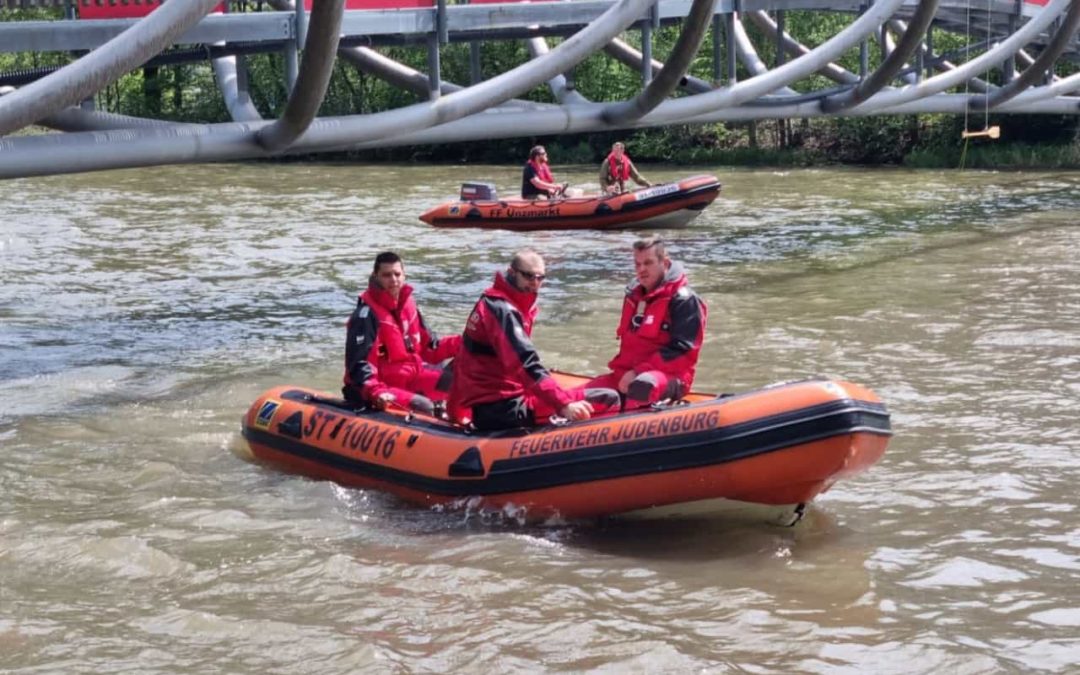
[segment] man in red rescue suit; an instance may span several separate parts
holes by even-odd
[[[619,352],[607,365],[612,371],[589,382],[587,387],[613,387],[626,396],[626,408],[643,407],[659,400],[677,399],[690,391],[706,325],[707,309],[705,304],[690,288],[681,265],[668,257],[663,242],[657,237],[636,241],[633,247],[636,280],[627,287],[617,334],[620,344]]]
[[[428,414],[434,414],[434,401],[446,401],[451,379],[451,369],[436,365],[457,355],[461,344],[461,336],[440,338],[427,327],[412,297],[412,287],[406,284],[403,262],[395,252],[384,252],[377,255],[367,290],[360,295],[355,310],[348,320],[343,394],[348,402],[369,404],[381,409],[392,403]]]
[[[588,419],[593,413],[616,407],[620,399],[614,389],[583,389],[566,390],[559,385],[541,363],[539,355],[530,338],[537,313],[537,294],[546,276],[544,259],[534,250],[525,249],[515,254],[506,273],[496,273],[493,285],[484,292],[469,316],[464,332],[461,352],[454,363],[454,376],[448,406],[452,415],[459,419],[470,417],[476,429],[489,430],[533,426],[546,423],[555,414],[572,421]]]
[[[626,184],[628,180],[632,180],[643,188],[652,186],[637,170],[634,164],[626,154],[623,143],[617,142],[613,144],[611,153],[605,158],[600,167],[599,177],[601,188],[604,193],[620,194],[626,191]]]

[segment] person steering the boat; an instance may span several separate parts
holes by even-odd
[[[454,361],[454,375],[448,407],[452,417],[461,421],[469,419],[478,430],[491,430],[534,426],[545,423],[556,414],[570,421],[587,420],[594,412],[603,412],[618,405],[620,396],[612,389],[580,388],[569,390],[562,388],[543,365],[530,336],[537,313],[538,292],[546,277],[545,261],[533,248],[516,252],[505,273],[496,273],[493,285],[482,293],[465,325],[461,354]]]
[[[430,415],[435,413],[436,403],[446,401],[452,377],[452,370],[439,364],[457,355],[461,346],[461,337],[456,335],[442,338],[428,328],[413,298],[413,288],[405,282],[406,277],[402,259],[394,251],[377,254],[367,288],[359,297],[356,308],[348,320],[343,395],[350,403],[366,403],[382,410],[391,403]]]
[[[562,195],[568,187],[567,183],[560,184],[555,182],[551,172],[546,151],[543,146],[537,145],[530,150],[529,158],[523,169],[521,194],[523,199],[545,199]]]
[[[620,142],[615,142],[610,153],[601,164],[599,176],[600,185],[603,193],[608,194],[620,194],[626,191],[626,181],[633,180],[637,185],[649,188],[652,184],[642,177],[629,157],[625,152],[624,144]]]
[[[625,396],[625,407],[629,409],[643,407],[660,400],[677,399],[690,391],[704,335],[707,316],[707,305],[689,286],[682,265],[668,258],[664,242],[658,238],[648,238],[634,242],[633,253],[636,278],[626,289],[621,318],[616,335],[620,343],[619,351],[609,363],[610,372],[590,381],[586,387],[612,387]]]

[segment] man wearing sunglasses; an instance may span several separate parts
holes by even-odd
[[[549,417],[557,414],[571,421],[588,419],[593,413],[618,405],[619,395],[611,389],[583,389],[567,390],[561,387],[542,364],[530,336],[537,313],[537,294],[546,277],[544,260],[535,250],[523,249],[515,254],[506,273],[496,273],[493,285],[484,292],[469,316],[462,338],[462,349],[454,364],[454,377],[448,406],[452,416],[459,420],[470,419],[477,429],[490,430],[533,426],[546,423]]]
[[[617,337],[620,341],[619,353],[607,364],[612,371],[591,381],[587,387],[613,387],[626,397],[626,409],[643,407],[660,400],[681,398],[691,388],[703,339],[707,315],[707,306],[690,288],[681,264],[669,258],[663,241],[658,238],[647,238],[633,243],[635,280],[627,285]]]
[[[359,297],[356,309],[348,320],[343,394],[348,402],[365,403],[381,409],[392,403],[430,415],[434,413],[436,401],[445,401],[450,387],[451,370],[438,364],[457,355],[461,345],[461,337],[456,335],[441,338],[428,328],[412,297],[412,287],[405,283],[405,272],[402,259],[395,252],[383,252],[376,256],[368,287]]]

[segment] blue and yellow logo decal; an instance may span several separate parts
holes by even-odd
[[[254,426],[264,430],[269,428],[273,420],[274,415],[281,405],[280,401],[268,400],[263,403],[258,412],[254,421]]]
[[[460,206],[456,205],[452,205],[451,207],[450,205],[448,212],[450,216],[458,215],[460,211]]]

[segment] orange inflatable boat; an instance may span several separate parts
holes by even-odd
[[[486,183],[467,183],[463,185],[460,200],[444,203],[429,210],[420,216],[420,220],[437,227],[465,227],[509,229],[522,231],[552,229],[607,229],[633,227],[683,227],[716,199],[722,186],[715,176],[702,175],[615,195],[543,200],[498,199],[493,185]]]
[[[533,521],[555,517],[584,518],[650,510],[668,505],[727,500],[773,505],[804,505],[840,479],[865,470],[882,456],[891,435],[889,412],[871,391],[850,383],[826,379],[776,385],[745,394],[720,397],[694,393],[677,405],[528,430],[475,432],[432,418],[388,411],[355,411],[339,399],[301,387],[279,386],[258,397],[242,420],[242,433],[254,458],[291,472],[355,487],[384,490],[417,505],[515,513]],[[559,373],[567,386],[584,381]]]

